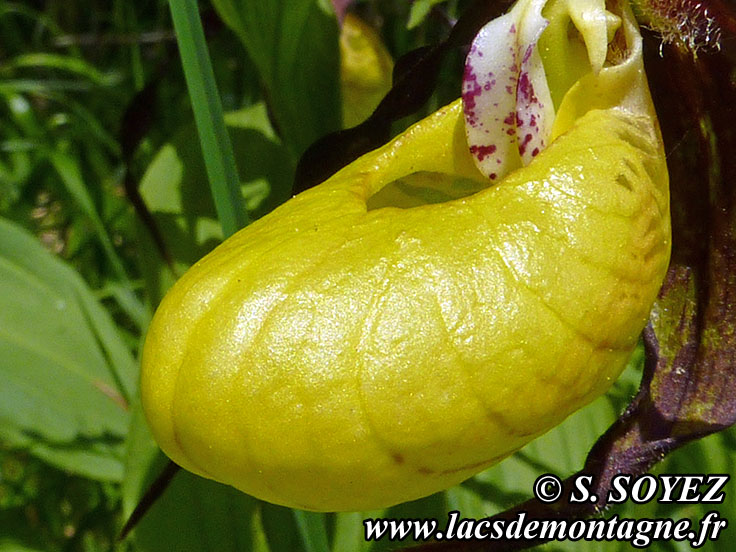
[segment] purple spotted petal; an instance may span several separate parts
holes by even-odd
[[[462,96],[468,142],[475,162],[481,172],[494,180],[527,163],[545,146],[554,115],[543,67],[535,45],[548,22],[540,15],[546,0],[522,0],[507,14],[488,23],[475,38],[466,60]]]
[[[518,149],[523,164],[527,165],[536,155],[546,147],[554,118],[554,110],[541,58],[536,45],[538,40],[548,23],[541,15],[541,8],[539,13],[528,11],[522,25],[520,36],[520,43],[523,52],[517,88],[516,115]]]

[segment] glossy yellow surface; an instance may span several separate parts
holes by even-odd
[[[400,178],[423,172],[485,183],[468,153],[459,101],[439,111],[382,148],[358,160],[321,185],[303,193],[240,232],[193,266],[170,291],[157,311],[145,343],[141,384],[145,414],[162,449],[182,467],[273,503],[313,510],[357,510],[381,507],[421,497],[460,482],[515,451],[606,390],[624,367],[643,327],[668,264],[670,239],[667,172],[662,147],[639,59],[618,79],[630,88],[622,92],[616,84],[607,93],[604,73],[577,82],[559,108],[554,142],[527,166],[510,173],[499,183],[463,198],[408,208],[366,207],[373,194]]]

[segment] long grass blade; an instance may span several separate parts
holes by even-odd
[[[299,510],[293,510],[299,533],[304,549],[308,552],[329,552],[328,539],[325,524],[325,517],[323,513],[310,512]]]
[[[223,111],[213,72],[196,0],[169,0],[176,35],[203,153],[213,198],[224,234],[228,236],[249,223],[240,188],[239,178],[230,139],[224,123]]]

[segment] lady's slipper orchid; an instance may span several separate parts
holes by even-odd
[[[377,508],[421,497],[459,482],[512,453],[606,390],[622,370],[636,344],[668,264],[670,243],[668,183],[664,154],[642,64],[641,38],[626,0],[521,0],[509,14],[489,23],[476,40],[468,59],[462,100],[440,110],[383,147],[360,158],[322,184],[299,195],[225,242],[193,267],[169,292],[157,312],[145,343],[141,389],[144,409],[161,449],[184,468],[275,503],[311,510],[355,510]],[[407,193],[425,188],[452,192],[448,201],[402,203]]]

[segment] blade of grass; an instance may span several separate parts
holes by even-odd
[[[3,72],[10,73],[15,69],[24,68],[47,69],[73,74],[86,79],[98,86],[105,87],[117,86],[121,80],[121,74],[115,71],[104,73],[82,59],[69,56],[42,52],[37,52],[19,55],[5,62],[2,68]]]
[[[22,92],[39,93],[43,93],[50,90],[74,92],[86,92],[93,88],[92,83],[78,80],[50,79],[2,79],[0,82],[0,90],[4,93]]]
[[[363,520],[366,516],[366,513],[358,512],[342,512],[335,515],[335,522],[334,535],[332,545],[332,552],[341,552],[346,551],[357,552],[368,551],[371,547],[371,543],[365,540],[363,528]]]
[[[134,35],[140,34],[138,28],[137,15],[134,3],[119,0],[114,3],[113,14],[117,27],[122,30],[127,34]],[[140,43],[133,41],[129,46],[130,66],[136,92],[142,90],[145,85],[145,76],[143,66]]]
[[[169,0],[176,35],[203,153],[206,168],[215,205],[224,235],[228,236],[249,223],[240,188],[240,183],[230,139],[225,126],[221,101],[219,96],[199,14],[196,0]]]
[[[329,552],[328,539],[325,524],[325,516],[321,513],[298,510],[293,510],[293,512],[304,548],[308,552]]]
[[[122,261],[116,251],[106,225],[100,216],[89,193],[83,177],[81,169],[75,157],[60,151],[50,151],[49,160],[69,193],[74,199],[90,221],[97,234],[104,252],[107,257],[114,272],[121,281],[129,284],[129,277]],[[126,285],[130,289],[131,285]]]

